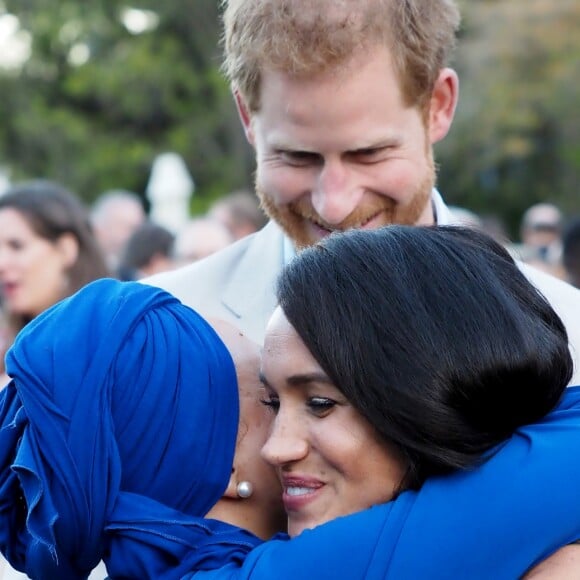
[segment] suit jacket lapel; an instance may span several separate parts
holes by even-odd
[[[241,253],[238,262],[232,265],[232,273],[222,295],[222,304],[240,320],[240,327],[246,330],[251,337],[258,336],[263,339],[264,328],[271,314],[276,307],[275,290],[275,284],[277,276],[283,266],[284,234],[274,222],[269,222],[263,229],[252,237],[243,253]]]

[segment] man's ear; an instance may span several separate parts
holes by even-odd
[[[454,116],[458,100],[459,92],[459,80],[455,70],[448,68],[443,68],[440,73],[435,85],[430,101],[429,108],[428,126],[430,143],[433,144],[443,139],[447,134],[451,126]]]
[[[62,256],[64,267],[68,269],[73,266],[77,259],[79,254],[79,244],[75,236],[70,233],[65,233],[60,236],[56,242],[56,246]]]
[[[242,96],[240,95],[239,91],[235,90],[234,93],[234,98],[242,125],[243,126],[247,141],[249,142],[253,148],[255,144],[255,136],[252,124],[252,116],[248,107]]]

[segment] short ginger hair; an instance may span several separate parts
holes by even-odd
[[[343,66],[351,61],[353,57],[377,46],[385,46],[390,53],[399,79],[405,104],[423,109],[428,103],[440,71],[447,66],[456,43],[456,35],[460,22],[459,10],[454,0],[223,0],[224,41],[225,55],[223,69],[231,84],[233,90],[239,92],[251,112],[258,112],[260,104],[261,72],[266,69],[278,70],[297,75],[313,75]]]

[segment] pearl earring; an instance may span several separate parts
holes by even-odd
[[[236,486],[237,495],[241,498],[245,499],[250,497],[253,492],[253,488],[252,484],[248,481],[242,481]]]

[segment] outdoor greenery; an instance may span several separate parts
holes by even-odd
[[[553,201],[567,213],[580,213],[580,67],[580,3],[576,0],[464,0],[460,2],[464,18],[463,31],[455,63],[461,79],[460,102],[451,134],[436,148],[440,169],[440,185],[448,201],[485,214],[495,213],[503,218],[515,235],[523,211],[537,201]]]
[[[11,179],[42,176],[62,181],[89,202],[105,189],[121,187],[143,193],[154,157],[167,150],[182,154],[197,184],[196,209],[201,210],[213,198],[235,188],[251,185],[254,158],[243,137],[229,90],[220,72],[219,13],[217,0],[137,0],[129,5],[121,0],[85,2],[78,0],[0,0],[0,12],[15,14],[32,40],[30,58],[19,68],[0,68],[0,165],[9,168]],[[580,3],[576,0],[462,0],[464,24],[455,63],[461,78],[461,100],[453,130],[436,149],[440,187],[448,201],[484,213],[498,213],[514,229],[524,208],[539,200],[553,200],[568,212],[580,212],[580,120],[579,111],[580,73]]]

